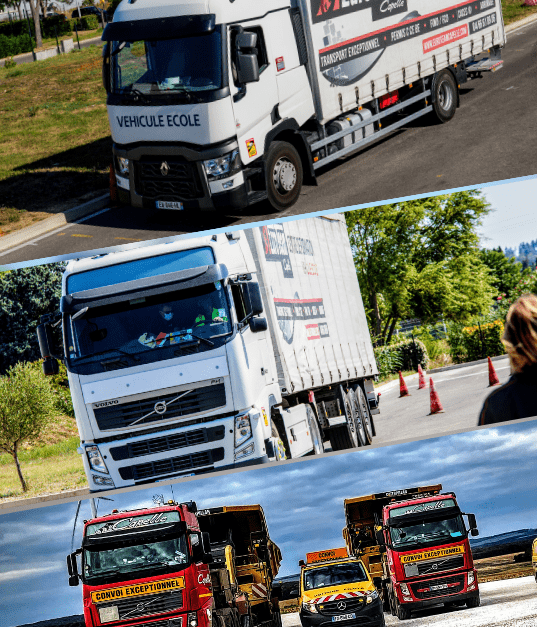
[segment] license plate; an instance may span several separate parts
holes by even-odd
[[[156,201],[156,208],[159,209],[163,209],[182,210],[184,209],[183,204],[184,203],[172,201]]]
[[[332,617],[332,622],[337,622],[341,621],[355,619],[357,614],[353,613],[349,613],[351,614],[346,614],[335,616]]]
[[[176,475],[161,479],[159,479],[155,480],[155,483],[161,482],[168,481],[171,479],[179,478],[183,478],[195,476],[195,473],[187,473],[189,474]]]
[[[441,585],[430,586],[430,589],[431,591],[436,590],[441,590],[449,588],[447,584],[439,584]]]

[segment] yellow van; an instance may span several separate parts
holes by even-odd
[[[385,627],[382,602],[369,574],[363,563],[360,559],[349,557],[345,548],[339,548],[307,554],[306,562],[300,561],[301,570],[300,579],[300,618],[302,627],[332,627],[336,622],[344,627],[353,627],[357,625],[368,627]]]

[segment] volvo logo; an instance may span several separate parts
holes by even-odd
[[[436,563],[432,565],[431,568],[433,570],[437,570],[438,568],[438,563],[437,565]]]
[[[166,161],[163,161],[160,167],[160,171],[162,175],[163,176],[167,176],[170,170],[170,168]]]
[[[346,603],[342,601],[340,601],[339,603],[338,601],[337,608],[338,610],[343,611],[346,609]]]
[[[166,411],[167,407],[165,402],[164,401],[160,401],[156,403],[154,407],[154,411],[158,414],[164,414]]]

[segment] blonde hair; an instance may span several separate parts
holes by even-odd
[[[533,294],[523,294],[511,306],[507,315],[504,332],[502,339],[509,357],[513,371],[520,373],[526,368],[537,363],[537,297]]]

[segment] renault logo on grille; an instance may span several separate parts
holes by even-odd
[[[164,401],[160,401],[156,403],[154,407],[154,411],[158,414],[164,414],[166,411],[167,407],[165,402]]]
[[[162,175],[163,176],[167,176],[170,170],[170,168],[166,161],[163,161],[160,167],[160,171]]]
[[[338,610],[342,611],[346,609],[346,603],[342,601],[340,601],[339,603],[338,601],[337,608]]]

